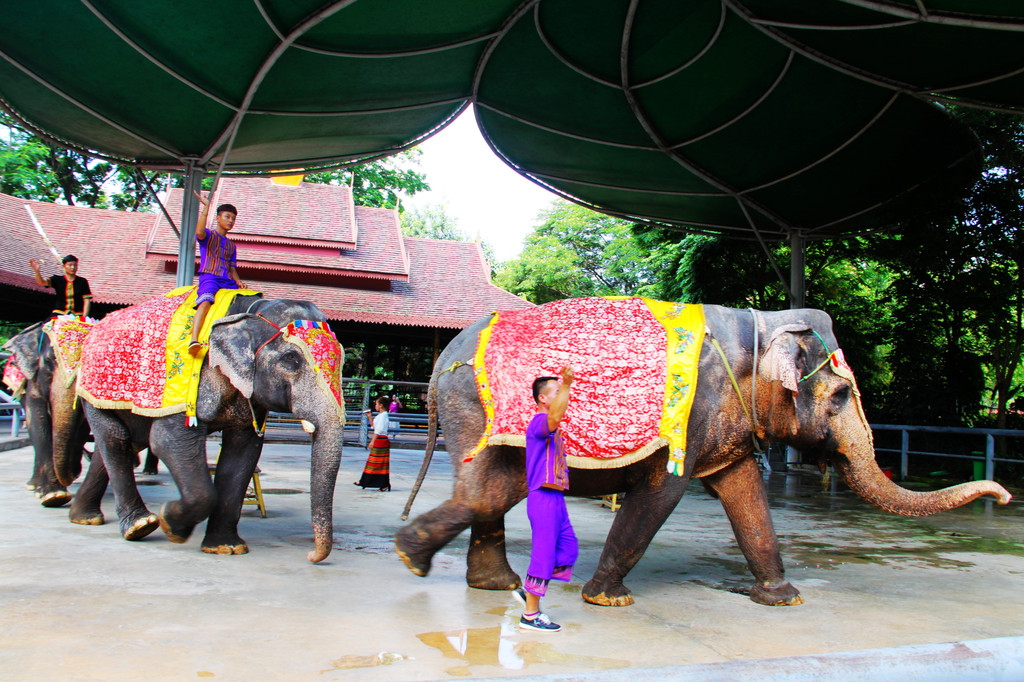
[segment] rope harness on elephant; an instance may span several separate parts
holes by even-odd
[[[752,369],[751,409],[747,409],[739,384],[723,350],[717,340],[711,333],[710,329],[706,328],[705,333],[720,356],[732,385],[739,399],[741,406],[751,425],[751,434],[754,453],[764,455],[764,450],[756,435],[757,430],[756,411],[756,387],[759,341],[759,322],[756,310],[750,309],[754,319],[753,370]]]
[[[254,315],[278,330],[270,338],[258,347],[254,353],[254,371],[256,359],[260,351],[268,344],[283,333],[284,329],[271,321],[265,317],[259,312]],[[262,426],[258,425],[254,409],[250,398],[247,398],[247,402],[250,408],[250,412],[252,416],[252,425],[258,437],[262,438],[265,433],[267,418],[270,414],[264,416],[263,422]]]

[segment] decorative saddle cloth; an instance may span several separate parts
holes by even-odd
[[[77,377],[77,372],[80,365],[83,345],[90,332],[98,322],[94,320],[81,318],[71,315],[66,315],[55,318],[43,326],[42,330],[49,338],[55,353],[56,361],[63,373],[66,386],[71,386]]]
[[[686,451],[686,428],[694,391],[705,328],[703,307],[631,297],[573,299],[553,302],[528,310],[495,313],[488,327],[480,334],[473,365],[478,391],[486,413],[485,435],[464,460],[469,461],[488,444],[525,445],[525,429],[536,410],[530,389],[537,376],[557,376],[562,365],[571,365],[576,373],[568,408],[561,425],[569,466],[577,468],[615,468],[639,461],[661,447],[669,446],[669,472],[682,475]]]
[[[12,354],[8,359],[3,372],[3,383],[11,393],[16,400],[25,388],[26,382],[26,377],[17,365],[17,361],[16,354]]]
[[[252,290],[219,290],[214,303],[204,321],[198,338],[205,346],[194,359],[187,350],[191,337],[197,286],[177,287],[167,294],[110,314],[96,325],[96,333],[90,334],[83,347],[77,394],[94,406],[106,409],[129,409],[135,413],[148,416],[162,416],[184,411],[190,417],[194,417],[200,372],[213,322],[223,317],[236,296],[259,294]]]
[[[88,334],[97,322],[91,318],[83,319],[73,315],[55,317],[41,326],[41,332],[47,335],[54,350],[57,362],[62,371],[66,386],[71,386],[77,377],[77,370],[80,363],[82,345]],[[3,373],[3,382],[16,398],[25,389],[27,378],[18,365],[17,354],[11,354]]]

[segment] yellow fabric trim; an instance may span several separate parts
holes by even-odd
[[[642,299],[666,330],[666,384],[660,434],[669,444],[668,471],[676,475],[683,475],[685,466],[688,416],[693,403],[698,375],[699,357],[704,338],[705,322],[702,306]]]
[[[160,417],[181,412],[183,407],[181,404],[162,407],[160,408],[141,408],[137,407],[130,401],[119,401],[100,399],[97,398],[79,384],[76,388],[76,398],[81,397],[94,407],[101,409],[109,409],[128,410],[136,414],[153,417]]]
[[[258,295],[257,291],[245,289],[221,289],[216,294],[215,301],[205,318],[197,340],[204,344],[195,357],[188,353],[188,346],[191,338],[198,286],[190,285],[172,290],[165,296],[174,297],[190,292],[173,314],[168,330],[165,354],[166,381],[161,410],[173,408],[175,412],[184,409],[188,418],[196,415],[196,405],[201,368],[208,349],[208,342],[213,323],[224,316],[236,297],[240,295]]]
[[[499,313],[495,312],[489,324],[480,334],[473,361],[473,368],[479,396],[485,411],[485,425],[484,432],[476,445],[464,457],[464,462],[469,462],[483,449],[487,446],[489,437],[493,426],[495,415],[493,396],[484,361],[486,351],[493,329],[499,318]]]

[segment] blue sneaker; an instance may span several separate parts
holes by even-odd
[[[512,595],[522,606],[526,607],[526,594],[524,588],[521,587],[513,590]]]
[[[557,632],[561,630],[561,625],[552,622],[545,613],[540,613],[532,619],[527,619],[524,614],[521,618],[519,624],[519,629],[530,630],[540,632]]]

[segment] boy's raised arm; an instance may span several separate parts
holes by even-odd
[[[201,241],[206,238],[206,228],[209,211],[209,200],[202,197],[200,193],[198,193],[193,190],[193,192],[203,206],[203,208],[197,221],[196,230],[196,238]]]
[[[39,269],[41,261],[34,259],[30,259],[29,263],[33,271],[36,283],[40,286],[45,287],[50,287],[50,281],[49,277],[44,278],[42,277]]]
[[[548,428],[551,433],[558,428],[567,408],[569,397],[570,387],[574,378],[574,372],[572,368],[568,366],[563,366],[560,372],[562,381],[548,411]]]

